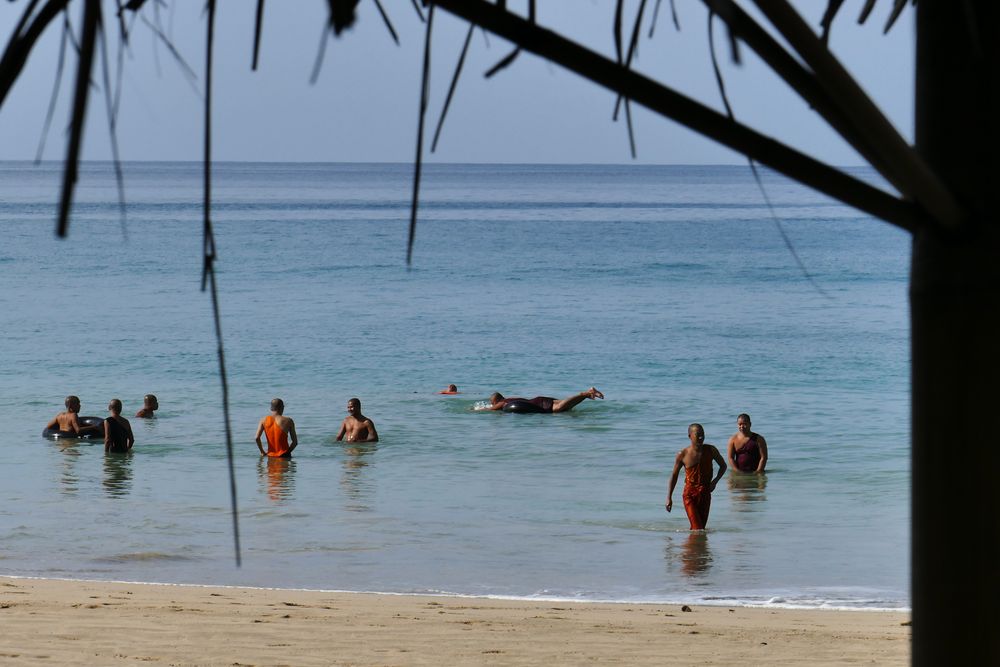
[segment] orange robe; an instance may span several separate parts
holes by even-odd
[[[264,425],[264,431],[268,445],[267,456],[272,457],[279,457],[290,456],[290,451],[288,443],[288,435],[279,425],[273,416],[269,415],[265,418]]]
[[[685,467],[685,486],[683,494],[683,501],[689,520],[691,530],[700,530],[706,528],[711,502],[711,483],[713,472],[713,460],[707,448],[703,448],[700,461],[695,465],[689,468]]]

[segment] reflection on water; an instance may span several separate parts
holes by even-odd
[[[678,565],[679,572],[684,576],[694,578],[707,574],[713,564],[713,558],[709,547],[707,531],[701,530],[690,531],[685,537],[673,536],[669,537],[663,554],[671,571],[674,565]]]
[[[106,452],[103,465],[104,471],[103,485],[109,497],[124,497],[129,493],[132,483],[132,451],[122,453],[116,452]]]
[[[684,544],[681,556],[681,571],[687,576],[691,577],[703,575],[711,568],[712,558],[708,543],[708,535],[706,531],[691,531]]]
[[[280,502],[291,499],[294,489],[295,460],[290,457],[271,457],[263,456],[258,460],[258,475],[262,487],[271,501]]]
[[[59,450],[64,455],[61,459],[60,472],[61,493],[65,495],[74,495],[78,490],[79,477],[77,476],[75,468],[81,454],[77,446],[79,442],[75,440],[55,440],[54,443]]]
[[[757,510],[754,504],[766,500],[767,473],[735,473],[728,476],[728,483],[733,501],[733,510],[737,512],[752,512]]]
[[[374,463],[374,454],[377,450],[377,443],[351,443],[344,446],[343,473],[341,483],[348,501],[344,508],[350,511],[371,511],[370,502],[374,486],[370,475],[366,475],[366,468]]]

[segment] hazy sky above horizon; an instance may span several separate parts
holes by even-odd
[[[357,26],[339,37],[329,37],[318,81],[309,85],[328,8],[325,2],[266,3],[259,70],[251,72],[255,1],[217,3],[213,142],[215,160],[250,161],[410,162],[414,157],[424,31],[410,0],[381,0],[401,39],[396,47],[371,0],[359,3]],[[511,44],[477,30],[435,155],[425,154],[426,160],[444,162],[632,163],[624,117],[613,123],[614,94],[526,52],[490,80],[482,74],[512,50]],[[205,22],[202,1],[188,1],[159,10],[163,28],[196,76],[190,78],[153,32],[155,2],[149,2],[133,26],[132,45],[126,56],[118,131],[121,158],[128,160],[201,160]],[[847,0],[834,27],[831,48],[907,139],[913,136],[914,11],[909,7],[889,35],[881,34],[891,3],[881,2],[864,27],[855,23],[863,1]],[[730,99],[738,120],[834,165],[861,165],[861,159],[744,46],[742,66],[731,62],[725,29],[716,23],[716,44]],[[676,0],[680,32],[672,24],[669,2],[662,2],[653,39],[648,38],[654,2],[647,3],[636,69],[716,109],[723,110],[709,55],[706,10],[697,0]],[[34,159],[57,70],[61,22],[56,20],[39,43],[0,112],[0,160]],[[742,157],[666,119],[632,105],[639,164],[743,163]],[[615,3],[608,0],[544,0],[538,3],[538,21],[610,57],[615,52],[612,31]],[[430,102],[424,139],[427,150],[468,28],[462,22],[439,10],[434,22]],[[111,158],[100,62],[96,65],[82,158],[99,160]],[[69,49],[60,94],[43,159],[63,159],[76,59]],[[27,3],[0,4],[0,34],[6,42]],[[804,0],[795,3],[812,25],[818,25],[826,2]],[[626,35],[630,32],[639,0],[626,1]],[[112,77],[117,39],[115,23],[110,20]],[[81,3],[71,3],[70,18],[78,26]],[[523,12],[523,3],[512,2],[512,9]]]

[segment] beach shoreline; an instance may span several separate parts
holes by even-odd
[[[28,664],[93,665],[140,661],[178,665],[348,665],[477,664],[516,665],[601,663],[639,665],[751,662],[755,664],[843,664],[847,663],[908,664],[910,656],[910,612],[817,610],[637,603],[578,602],[155,584],[0,577],[0,615],[5,631],[0,638],[0,660]]]

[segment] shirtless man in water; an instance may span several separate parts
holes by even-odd
[[[148,394],[144,396],[144,403],[142,408],[134,415],[138,418],[156,418],[155,412],[158,408],[158,401],[156,396],[152,394]]]
[[[489,411],[506,410],[514,412],[549,413],[567,412],[586,399],[603,399],[604,395],[594,387],[587,390],[561,400],[550,397],[538,396],[531,399],[526,399],[519,397],[512,397],[506,398],[497,391],[490,396],[490,405],[476,409]]]
[[[344,419],[336,437],[337,442],[346,438],[346,442],[378,442],[378,435],[373,422],[361,413],[361,401],[357,398],[351,398],[347,404],[348,417]]]
[[[58,427],[58,430],[67,433],[74,433],[78,435],[84,435],[98,432],[103,430],[103,425],[91,426],[84,427],[80,425],[78,417],[81,407],[80,399],[76,395],[71,395],[66,397],[64,404],[67,410],[59,413],[46,425],[45,429],[54,429]]]

